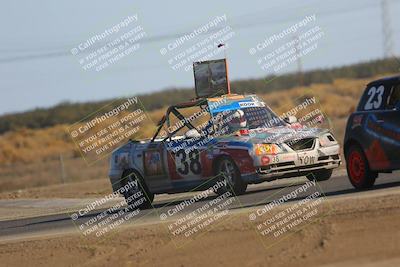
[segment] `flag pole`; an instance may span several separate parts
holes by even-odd
[[[228,66],[227,57],[226,53],[225,44],[222,44],[222,43],[217,46],[219,48],[223,47],[224,51],[225,65],[226,71],[226,75],[227,85],[228,95],[231,94],[230,86]]]

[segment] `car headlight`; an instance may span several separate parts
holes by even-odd
[[[263,155],[271,155],[280,153],[283,150],[276,144],[256,144],[254,147],[255,154],[258,156]]]
[[[320,137],[319,138],[320,145],[323,147],[331,146],[337,144],[337,142],[331,133],[328,133]]]

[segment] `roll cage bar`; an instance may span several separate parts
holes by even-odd
[[[170,125],[170,121],[169,116],[171,113],[176,116],[179,120],[184,121],[186,122],[182,125],[172,132],[166,131],[168,132],[168,136],[163,139],[163,141],[171,137],[183,128],[188,127],[191,131],[191,129],[195,129],[197,130],[195,126],[194,127],[190,121],[185,121],[185,117],[178,110],[182,109],[199,106],[200,107],[207,106],[207,99],[197,99],[190,102],[181,103],[176,105],[171,106],[167,109],[166,113],[159,122],[158,125],[157,129],[152,138],[150,142],[154,142],[165,123],[167,123],[167,127],[171,126]]]

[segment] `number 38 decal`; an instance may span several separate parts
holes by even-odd
[[[364,107],[364,110],[379,109],[382,103],[382,98],[384,91],[384,86],[382,85],[377,88],[375,86],[370,88],[367,94],[368,94],[369,97]]]
[[[188,175],[189,173],[197,175],[201,174],[200,152],[196,149],[191,150],[188,154],[184,149],[182,149],[177,152],[175,156],[176,160],[176,167],[178,172],[182,175]]]

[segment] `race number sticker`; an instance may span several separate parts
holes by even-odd
[[[196,149],[191,150],[188,154],[184,149],[179,149],[175,155],[175,158],[176,170],[180,175],[185,176],[196,176],[201,174],[201,172],[200,151]]]
[[[370,88],[367,94],[368,94],[369,97],[364,107],[365,110],[378,109],[381,107],[382,102],[382,98],[384,91],[384,86],[382,85],[377,88],[375,86]]]

